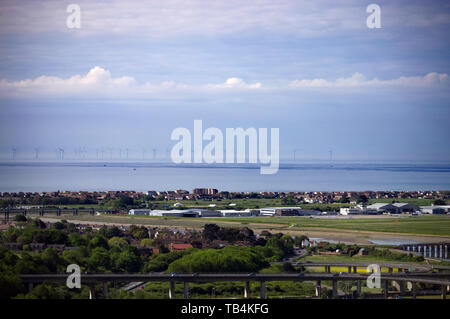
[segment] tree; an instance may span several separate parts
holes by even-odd
[[[37,228],[44,229],[46,228],[46,224],[41,220],[40,219],[36,219],[35,221],[34,219],[34,224]]]
[[[140,245],[143,247],[152,247],[154,243],[152,239],[148,238],[145,238],[141,240]]]
[[[71,233],[68,238],[68,241],[71,246],[79,247],[82,246],[87,246],[89,242],[86,238],[77,233]]]
[[[57,221],[59,222],[55,222],[53,225],[53,229],[54,228],[58,230],[62,230],[65,229],[65,224],[61,222]]]
[[[446,205],[446,201],[441,199],[435,199],[437,200],[433,201],[433,205]]]
[[[96,271],[98,270],[105,271],[109,269],[111,264],[110,257],[108,252],[105,248],[101,247],[98,247],[93,250],[91,255],[88,259],[88,266],[91,271]]]
[[[106,238],[102,236],[98,235],[91,240],[90,239],[89,245],[88,245],[90,249],[98,247],[101,247],[107,249],[109,248],[108,242]]]
[[[125,250],[119,255],[115,262],[116,268],[126,272],[136,272],[140,270],[141,265],[141,261],[139,257],[130,250]]]
[[[11,273],[0,272],[0,299],[8,299],[20,293],[25,291],[24,285],[17,274]]]
[[[26,222],[27,220],[27,219],[24,215],[20,214],[19,214],[15,216],[14,220],[18,222]]]
[[[118,247],[121,249],[122,249],[128,246],[129,244],[125,238],[121,237],[112,237],[108,242],[109,247],[117,246]]]
[[[284,262],[282,265],[282,267],[283,271],[287,273],[291,273],[296,272],[296,270],[294,266],[293,267],[292,263],[288,262]]]
[[[362,194],[363,195],[359,195],[357,198],[357,203],[367,203],[368,201],[368,199],[366,195]]]
[[[220,228],[218,225],[214,224],[206,224],[204,225],[203,236],[205,240],[209,240],[211,241],[217,239],[218,235],[219,230],[220,232]]]
[[[49,248],[48,248],[43,251],[41,255],[42,263],[48,268],[51,273],[56,273],[58,269],[58,266],[63,263],[63,260],[56,250]]]

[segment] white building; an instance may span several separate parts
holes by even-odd
[[[362,210],[358,207],[351,207],[347,208],[340,208],[340,214],[343,215],[357,215],[362,214]]]
[[[345,208],[340,208],[340,214],[343,215],[377,215],[382,213],[383,212],[376,209],[369,207],[373,205],[366,207],[359,205],[355,207]]]
[[[150,209],[131,209],[128,214],[131,215],[144,215],[148,216],[151,211]]]
[[[220,212],[215,210],[190,209],[180,210],[161,210],[139,209],[132,209],[129,211],[129,215],[144,215],[148,216],[169,217],[220,217],[222,216]]]
[[[246,211],[230,210],[220,210],[221,216],[226,217],[248,217],[255,216],[255,214],[253,212],[245,210]]]
[[[263,216],[299,216],[301,208],[299,207],[271,207],[267,208],[264,208],[260,209],[260,215]]]
[[[422,213],[427,214],[444,214],[448,213],[448,207],[446,212],[445,206],[421,206],[420,209]]]

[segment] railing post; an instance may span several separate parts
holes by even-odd
[[[103,297],[105,300],[108,293],[108,284],[109,283],[105,282],[103,284]]]
[[[336,297],[337,295],[337,280],[333,280],[332,283],[332,297]]]
[[[244,293],[244,298],[246,299],[250,298],[250,282],[248,281],[245,282]]]
[[[446,285],[442,285],[441,287],[442,293],[441,297],[442,299],[446,299],[447,291],[447,287]]]
[[[412,288],[412,293],[413,299],[416,299],[416,286],[415,282],[411,282]]]
[[[175,287],[174,283],[175,284],[173,280],[170,280],[169,283],[170,284],[169,291],[169,299],[174,299],[175,291]]]
[[[33,284],[31,281],[29,284],[28,282],[28,287],[29,293],[31,293],[33,289]]]
[[[353,273],[357,273],[357,266],[353,266]]]
[[[266,299],[266,290],[265,283],[266,282],[262,281],[260,283],[260,299]]]
[[[315,289],[316,297],[321,298],[321,281],[319,280],[317,280]]]
[[[388,280],[384,280],[383,285],[383,290],[384,298],[387,299],[388,297],[388,282],[389,284]]]
[[[185,299],[189,299],[189,284],[186,280],[184,283],[183,298]]]
[[[89,285],[89,299],[94,299],[96,298],[95,293],[95,286],[96,285],[93,284]]]
[[[357,297],[360,297],[361,295],[361,288],[362,284],[361,280],[358,280],[357,283]]]

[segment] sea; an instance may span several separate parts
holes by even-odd
[[[269,191],[287,192],[292,191],[347,191],[384,190],[388,191],[437,190],[450,190],[450,163],[443,164],[375,163],[281,163],[278,173],[271,175],[261,175],[259,165],[250,164],[234,165],[180,164],[168,163],[122,162],[84,161],[85,162],[65,161],[43,162],[36,161],[18,162],[0,162],[0,192],[17,192],[86,191],[130,190],[145,192],[151,190],[160,191],[182,189],[191,190],[195,188],[215,188],[221,191],[248,191],[252,192]]]

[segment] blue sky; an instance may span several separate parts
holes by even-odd
[[[73,157],[75,148],[84,147],[92,158],[97,148],[113,149],[116,157],[120,149],[129,148],[130,157],[142,158],[142,149],[157,149],[161,158],[173,144],[169,135],[177,126],[192,128],[194,119],[202,119],[204,127],[278,127],[280,131],[280,156],[291,160],[293,150],[297,149],[297,158],[306,160],[327,159],[331,148],[336,160],[367,160],[450,161],[449,94],[450,4],[446,1],[125,1],[73,1],[1,1],[0,6],[0,158],[10,158],[12,146],[17,148],[17,158],[32,158],[34,147],[39,147],[43,157],[54,158],[57,146],[66,149],[66,157]],[[366,6],[376,2],[381,8],[381,29],[369,29],[366,25]],[[67,29],[67,7],[72,2],[81,7],[81,29]]]

